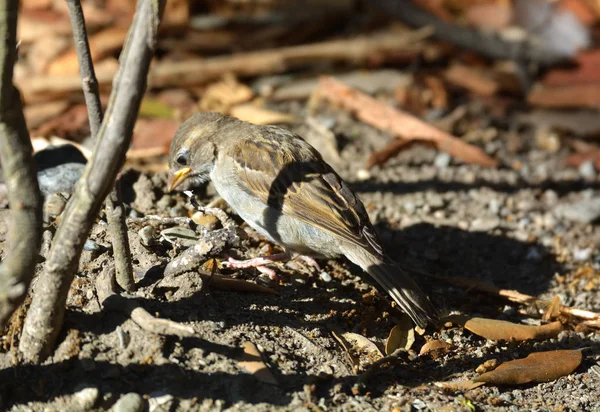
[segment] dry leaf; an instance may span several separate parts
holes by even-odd
[[[231,75],[227,75],[220,81],[212,84],[207,87],[204,92],[200,104],[200,108],[204,111],[213,111],[227,113],[232,106],[247,102],[254,97],[254,93],[250,87],[237,81],[235,77]]]
[[[371,341],[365,337],[359,334],[350,332],[346,332],[341,334],[341,335],[346,341],[352,345],[352,349],[358,352],[366,354],[369,358],[369,362],[373,362],[383,357],[383,355],[381,351],[376,344]]]
[[[438,358],[450,350],[450,345],[446,342],[439,340],[433,340],[429,341],[423,345],[419,353],[419,356],[423,356],[428,354],[434,359]]]
[[[385,349],[386,355],[390,355],[396,350],[400,348],[407,350],[409,350],[414,343],[415,339],[414,334],[414,325],[407,315],[403,315],[398,324],[393,327],[387,339]]]
[[[502,364],[492,371],[483,374],[475,379],[476,382],[483,382],[487,384],[498,385],[508,385],[521,384],[533,382],[537,383],[544,382],[549,382],[571,373],[579,366],[582,360],[582,350],[562,350],[532,353],[526,358],[507,362]]]
[[[434,385],[446,391],[451,392],[465,392],[483,385],[486,383],[482,382],[477,382],[470,380],[455,380],[457,381],[439,382],[435,382]]]
[[[482,374],[493,370],[497,368],[498,366],[498,361],[495,359],[489,359],[482,364],[477,367],[475,371],[480,374]]]
[[[292,123],[296,122],[297,120],[295,116],[291,114],[274,111],[257,106],[253,104],[243,104],[231,108],[230,113],[233,116],[241,120],[256,124],[265,125],[271,124]]]
[[[335,104],[339,104],[347,110],[355,113],[360,120],[382,130],[392,133],[405,140],[416,140],[435,144],[438,149],[469,163],[490,167],[496,167],[498,162],[487,155],[484,151],[430,125],[409,113],[400,111],[381,102],[357,90],[348,87],[334,78],[330,77],[321,77],[317,91],[317,95],[330,101]]]
[[[238,361],[238,366],[254,376],[260,381],[268,384],[277,385],[278,383],[275,377],[267,366],[263,361],[260,353],[256,345],[251,342],[244,342],[242,346],[244,351],[243,355]]]
[[[498,83],[490,76],[480,70],[461,64],[452,64],[449,69],[446,70],[445,75],[446,80],[453,84],[464,88],[478,95],[485,96],[491,96],[497,93],[499,89]]]
[[[511,322],[499,320],[464,316],[466,315],[453,315],[448,317],[448,320],[463,327],[473,333],[490,340],[509,340],[513,339],[519,341],[531,339],[544,339],[556,337],[562,329],[562,324],[558,321],[549,324],[537,326],[517,324]]]

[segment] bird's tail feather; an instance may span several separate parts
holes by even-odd
[[[429,321],[436,322],[439,318],[439,312],[434,306],[427,296],[411,278],[407,275],[403,269],[396,264],[381,261],[381,259],[371,255],[367,255],[356,259],[350,259],[355,263],[359,265],[375,279],[388,293],[394,300],[411,318],[418,326],[424,328]]]

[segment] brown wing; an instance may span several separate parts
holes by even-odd
[[[276,129],[266,128],[267,133],[261,133],[261,137],[241,142],[232,151],[234,163],[240,178],[240,185],[247,193],[284,214],[293,217],[342,239],[363,247],[375,255],[382,255],[382,249],[362,203],[349,187],[321,157],[317,151],[297,136]]]

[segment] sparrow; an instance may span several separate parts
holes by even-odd
[[[335,258],[344,256],[370,274],[419,327],[424,328],[428,321],[437,321],[439,315],[433,304],[417,285],[384,251],[360,199],[313,147],[297,135],[281,127],[256,125],[217,113],[198,113],[186,120],[177,131],[171,144],[169,155],[169,192],[186,181],[195,186],[210,180],[218,193],[242,219],[263,236],[291,252],[311,257]],[[250,260],[262,264],[274,261],[264,257]]]

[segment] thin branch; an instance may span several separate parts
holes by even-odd
[[[441,20],[417,5],[411,0],[376,0],[371,3],[376,6],[390,16],[397,19],[414,28],[419,28],[427,26],[432,27],[435,32],[434,37],[441,40],[445,41],[495,60],[511,60],[526,63],[536,63],[542,66],[552,66],[564,60],[567,56],[552,51],[528,37],[520,41],[506,41],[498,33],[489,33],[482,31],[454,25]]]
[[[98,82],[93,65],[88,39],[84,16],[80,0],[67,0],[74,41],[79,65],[82,85],[89,119],[91,136],[96,137],[101,126],[103,115],[98,88]]]
[[[106,212],[108,224],[108,231],[112,242],[116,271],[116,279],[119,286],[125,290],[130,292],[135,289],[135,283],[133,275],[133,267],[124,207],[121,196],[121,187],[119,179],[106,199]]]
[[[32,148],[23,113],[20,93],[13,84],[13,69],[16,59],[16,39],[18,0],[1,0],[0,5],[0,159],[7,189],[12,221],[8,235],[9,252],[0,266],[0,330],[3,329],[13,312],[23,301],[34,273],[41,242],[42,220],[42,201],[32,156]]]
[[[83,245],[104,199],[114,184],[115,179],[124,162],[126,150],[129,146],[135,121],[147,83],[147,72],[156,47],[158,26],[166,0],[140,0],[120,60],[119,72],[114,80],[113,87],[105,118],[100,129],[94,152],[65,210],[44,270],[37,283],[38,293],[34,294],[25,324],[19,349],[27,361],[38,362],[50,354],[63,323],[67,294],[76,272]]]
[[[82,87],[87,107],[92,139],[96,137],[101,125],[103,115],[96,77],[88,41],[84,16],[80,0],[67,0],[72,28],[76,52],[79,64]],[[106,200],[106,207],[109,232],[113,245],[113,253],[116,265],[117,281],[120,286],[127,291],[132,291],[135,286],[131,256],[123,205],[118,181]]]

